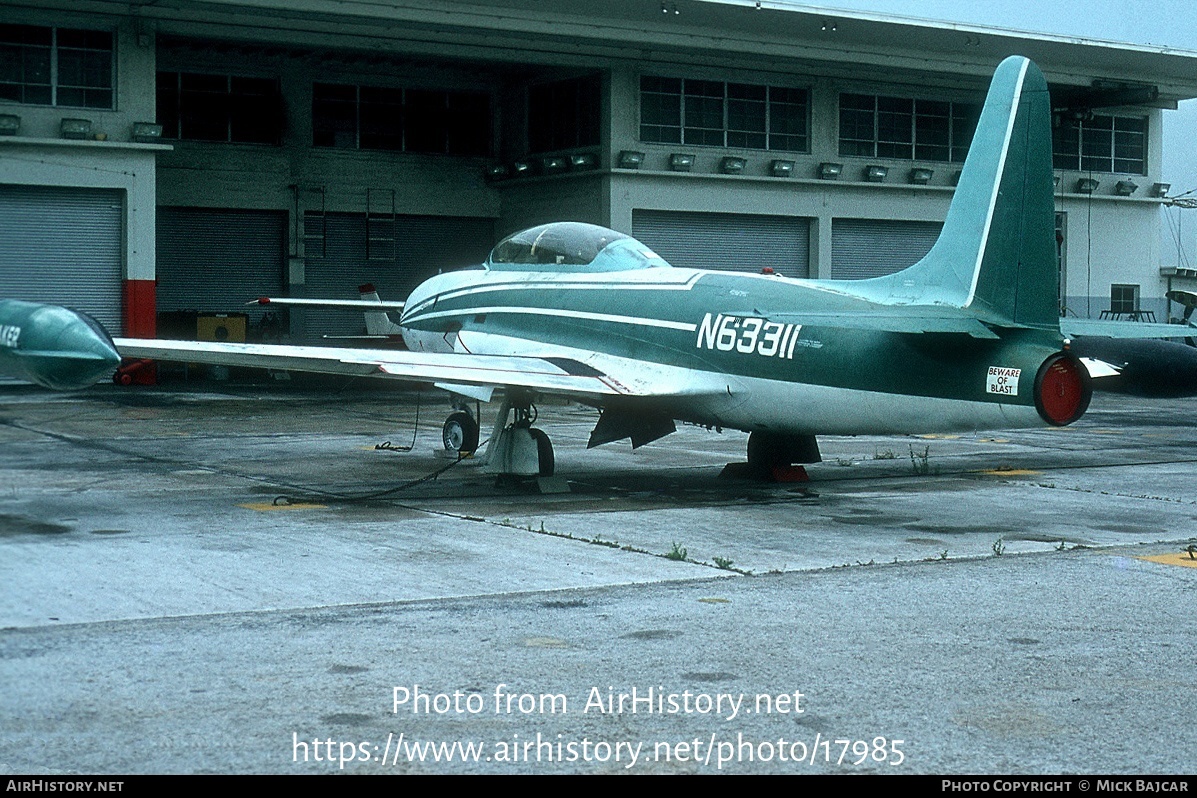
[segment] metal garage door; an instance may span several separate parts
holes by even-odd
[[[282,296],[285,290],[284,267],[286,215],[280,212],[163,207],[157,210],[157,308],[159,312],[183,310],[223,313],[248,311],[254,321],[262,313],[244,303],[260,296]]]
[[[29,186],[0,185],[0,297],[59,304],[86,312],[98,320],[114,335],[122,334],[122,269],[123,191]]]
[[[920,260],[932,247],[942,227],[939,222],[857,219],[839,218],[832,221],[832,279],[860,279],[885,275],[901,270]]]
[[[313,298],[358,299],[358,285],[371,282],[385,301],[403,301],[420,282],[437,273],[482,263],[494,244],[493,220],[484,218],[408,216],[371,217],[368,237],[365,214],[309,213],[305,214],[305,272],[306,296]],[[306,335],[313,340],[323,335],[356,335],[364,330],[364,319],[360,312],[309,310],[305,311]]]
[[[807,277],[809,273],[809,246],[810,222],[808,218],[796,217],[645,210],[636,209],[632,215],[632,235],[650,247],[673,265],[681,267],[758,272],[765,266],[790,277]]]

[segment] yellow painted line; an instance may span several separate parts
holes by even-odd
[[[923,439],[936,440],[955,440],[960,438],[960,435],[948,434],[925,434],[916,436]]]
[[[1011,476],[1040,476],[1043,472],[1034,470],[1024,469],[1009,469],[997,468],[999,469],[984,470],[979,473],[988,475]]]
[[[1186,567],[1197,568],[1197,559],[1191,558],[1189,552],[1178,552],[1158,555],[1140,556],[1137,559],[1168,565],[1175,565]]]
[[[243,503],[236,506],[252,510],[266,512],[272,511],[291,510],[325,509],[326,505],[307,503],[297,503],[275,504],[268,502],[262,502],[258,503]]]
[[[1097,429],[1095,430],[1090,430],[1093,434],[1108,435],[1119,435],[1124,434],[1121,430],[1111,430]]]
[[[699,602],[711,604],[725,604],[730,603],[729,599],[717,597],[710,597],[708,598],[702,598],[698,599]]]
[[[979,439],[981,442],[1000,443],[1008,443],[1011,441],[1009,439],[995,438],[981,438]]]

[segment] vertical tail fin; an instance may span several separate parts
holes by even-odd
[[[884,301],[903,304],[944,304],[974,310],[981,319],[994,324],[1058,328],[1058,273],[1056,261],[1050,113],[1051,105],[1046,81],[1040,70],[1025,57],[1009,57],[996,70],[939,239],[924,259],[905,270],[874,281]]]

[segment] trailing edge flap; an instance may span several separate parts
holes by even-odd
[[[928,316],[915,313],[870,313],[864,314],[827,314],[817,313],[769,314],[769,320],[789,320],[814,327],[824,327],[906,333],[950,333],[963,334],[982,339],[998,339],[998,335],[985,324],[976,319],[961,315],[949,316]]]
[[[1060,319],[1061,332],[1067,336],[1098,336],[1125,339],[1197,337],[1197,328],[1189,325],[1067,318]]]
[[[621,378],[570,359],[520,356],[418,353],[414,352],[325,347],[222,343],[119,338],[114,340],[121,356],[216,365],[251,367],[358,376],[383,375],[418,382],[468,386],[519,387],[568,396],[615,396],[648,397],[703,393],[709,388],[691,384],[677,375],[629,373]]]
[[[455,383],[437,382],[433,386],[450,393],[459,395],[474,399],[483,402],[490,402],[495,388],[494,386],[484,386]]]

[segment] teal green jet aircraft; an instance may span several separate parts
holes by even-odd
[[[72,390],[85,388],[112,374],[121,361],[110,336],[99,323],[85,314],[62,307],[14,300],[0,300],[0,374],[24,380],[57,390]]]
[[[1087,367],[1070,353],[1058,319],[1049,90],[1041,71],[1026,58],[1011,57],[998,66],[940,238],[927,255],[911,267],[886,277],[853,281],[791,279],[775,275],[674,268],[637,240],[605,228],[573,222],[552,223],[514,234],[497,245],[482,268],[439,274],[420,285],[402,306],[400,325],[409,351],[159,341],[120,339],[116,344],[124,356],[388,377],[434,384],[461,396],[487,401],[501,387],[505,398],[487,456],[500,473],[550,475],[554,463],[545,432],[532,428],[538,395],[562,395],[601,409],[591,446],[629,438],[634,448],[672,432],[676,420],[749,431],[749,467],[766,476],[794,463],[819,461],[815,435],[923,433],[1070,424],[1086,411],[1091,391]],[[478,422],[460,405],[445,425],[446,445],[464,452],[478,446]],[[291,300],[362,308],[363,302]]]

